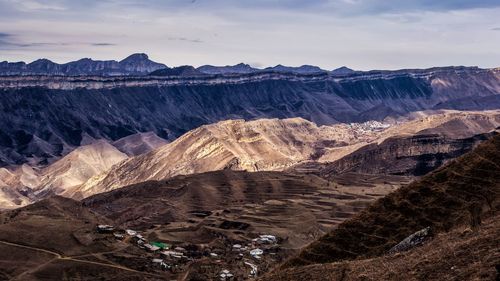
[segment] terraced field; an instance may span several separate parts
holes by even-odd
[[[364,208],[376,199],[381,197],[395,189],[409,178],[393,177],[388,180],[381,176],[378,181],[372,180],[370,185],[363,183],[363,177],[359,176],[356,182],[344,180],[343,184],[328,181],[313,175],[295,175],[276,172],[265,172],[251,173],[231,171],[222,171],[186,176],[180,176],[160,182],[148,182],[123,188],[115,191],[94,196],[84,200],[85,204],[103,215],[107,216],[124,225],[139,228],[150,228],[160,224],[156,229],[159,237],[182,241],[194,231],[205,229],[216,229],[221,232],[219,226],[225,221],[235,222],[235,225],[247,225],[244,232],[232,233],[234,239],[248,239],[252,233],[272,233],[287,239],[286,247],[294,249],[299,248]]]
[[[191,269],[184,269],[195,275],[203,268],[197,265],[210,264],[213,269],[227,268],[243,277],[247,276],[249,268],[241,267],[241,262],[230,249],[233,244],[247,244],[260,235],[269,234],[279,238],[279,251],[272,256],[267,256],[256,263],[260,270],[267,270],[309,243],[320,237],[346,219],[359,212],[374,201],[408,182],[409,178],[377,176],[351,175],[339,180],[342,184],[332,181],[328,181],[314,175],[297,175],[278,172],[261,172],[251,173],[226,170],[186,176],[179,176],[162,181],[145,182],[91,197],[83,201],[86,206],[113,220],[119,225],[140,230],[150,239],[221,253],[221,260],[215,264],[213,260],[199,259],[189,265]],[[200,274],[204,277],[218,274],[214,272]]]

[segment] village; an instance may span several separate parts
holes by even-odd
[[[280,260],[278,254],[281,250],[279,243],[281,239],[274,235],[268,234],[261,234],[254,238],[248,241],[233,241],[223,236],[218,239],[221,243],[204,247],[194,244],[182,243],[182,245],[176,245],[163,241],[150,241],[142,234],[138,231],[130,229],[122,229],[109,225],[102,225],[96,227],[97,233],[106,235],[122,242],[127,243],[143,251],[144,256],[148,258],[149,268],[158,271],[166,272],[176,275],[184,272],[198,262],[200,268],[208,268],[212,276],[222,281],[227,280],[244,280],[257,278],[259,275],[259,268]],[[220,268],[217,272],[213,272],[213,268]],[[216,265],[218,266],[206,266],[207,264]]]

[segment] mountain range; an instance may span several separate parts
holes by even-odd
[[[186,75],[193,76],[206,74],[211,75],[246,74],[260,72],[275,72],[305,74],[324,73],[329,72],[316,66],[306,65],[294,67],[279,65],[262,69],[252,67],[247,64],[241,63],[231,66],[221,66],[205,65],[195,68],[191,66],[179,66],[172,69],[161,63],[153,62],[145,53],[135,53],[120,61],[110,60],[103,61],[86,58],[62,64],[55,63],[47,59],[39,59],[30,63],[20,62],[0,62],[0,75],[61,75],[72,76],[95,75],[113,76],[128,75],[146,75],[154,72],[158,70],[164,70],[155,74],[163,75],[170,73],[169,75]],[[356,72],[346,67],[342,67],[331,71],[332,74],[343,75],[354,74]],[[186,67],[191,67],[197,71],[182,72]]]
[[[166,76],[117,77],[11,76],[0,76],[0,166],[29,163],[45,165],[81,145],[85,138],[115,140],[140,132],[153,132],[160,137],[171,141],[190,130],[203,125],[229,119],[290,118],[300,117],[320,125],[390,119],[396,119],[421,110],[482,110],[500,108],[500,70],[458,67],[436,68],[425,70],[377,71],[341,76],[322,74],[301,75],[290,73],[259,73],[210,76],[184,77],[181,73],[199,71],[191,67],[179,69],[169,69]],[[42,122],[46,126],[37,126],[32,120]]]
[[[146,54],[139,53],[133,54],[120,61],[109,60],[105,61],[93,60],[89,58],[85,58],[75,61],[62,64],[58,64],[46,59],[40,59],[27,64],[23,62],[10,63],[6,61],[0,63],[0,75],[67,75],[71,76],[90,75],[108,75],[112,76],[125,75],[144,75],[159,69],[166,68],[166,65],[151,61]]]
[[[163,64],[152,61],[146,54],[140,53],[135,53],[120,61],[110,60],[103,61],[86,58],[62,64],[55,63],[47,59],[39,59],[30,63],[20,62],[0,62],[0,75],[64,75],[71,76],[94,75],[116,76],[125,75],[145,75],[160,70],[164,71],[155,73],[159,75],[164,75],[169,72],[172,75],[182,75],[177,73],[188,66],[176,67],[172,69]],[[305,74],[328,72],[316,66],[306,65],[298,67],[291,67],[280,65],[263,69],[254,68],[247,64],[241,63],[233,66],[220,66],[204,65],[197,68],[190,66],[189,67],[198,71],[193,71],[181,74],[193,76],[206,74],[213,75],[240,74],[245,74],[263,71]],[[331,71],[332,73],[341,74],[350,74],[355,72],[345,67]]]
[[[15,168],[0,168],[3,179],[0,185],[3,189],[0,197],[5,209],[27,204],[56,194],[77,199],[84,198],[132,184],[184,175],[223,170],[231,170],[255,172],[260,171],[282,171],[315,174],[323,178],[332,179],[345,173],[357,173],[377,175],[421,176],[437,168],[451,160],[471,150],[479,143],[497,133],[496,129],[500,127],[500,111],[469,112],[444,111],[426,116],[422,113],[418,113],[419,118],[393,123],[374,122],[328,125],[319,126],[302,118],[282,119],[261,119],[252,121],[230,120],[202,126],[188,132],[170,143],[151,132],[132,135],[113,142],[89,139],[85,140],[88,144],[80,146],[53,163],[40,168],[26,164]]]

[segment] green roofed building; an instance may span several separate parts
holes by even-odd
[[[150,242],[151,245],[156,246],[163,250],[169,249],[172,246],[170,245],[165,243],[159,242]]]

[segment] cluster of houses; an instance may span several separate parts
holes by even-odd
[[[101,233],[112,234],[116,239],[121,240],[127,239],[133,242],[140,248],[150,253],[155,254],[155,258],[151,261],[154,267],[163,270],[169,270],[171,271],[181,265],[193,260],[197,256],[206,256],[216,259],[220,259],[221,252],[215,250],[202,253],[199,251],[189,251],[181,247],[173,247],[172,245],[162,242],[149,241],[138,232],[130,229],[122,230],[116,230],[113,226],[107,225],[97,225],[97,232]],[[236,254],[236,260],[244,259],[243,264],[249,267],[249,272],[248,277],[257,278],[259,261],[267,254],[278,248],[278,239],[275,235],[263,234],[243,245],[229,243],[230,251]],[[234,280],[234,273],[224,268],[219,274],[220,281]]]
[[[247,253],[254,260],[245,259],[244,264],[250,267],[249,277],[257,277],[258,271],[258,267],[255,263],[262,259],[266,252],[269,252],[273,249],[277,248],[278,244],[278,240],[276,236],[272,235],[265,234],[251,240],[252,241],[245,246],[243,246],[240,244],[234,244],[232,247],[234,251],[239,252],[239,257],[242,258],[246,255],[243,253]],[[222,275],[220,280],[228,280],[227,279],[222,279]]]
[[[177,251],[170,251],[171,245],[161,242],[150,242],[135,230],[128,229],[124,231],[117,231],[113,226],[109,225],[97,225],[97,232],[100,233],[113,234],[114,237],[119,240],[124,240],[127,235],[132,241],[140,248],[152,253],[157,253],[159,252],[162,257],[179,259],[186,258],[183,253],[184,249],[179,247],[175,248]],[[151,260],[153,264],[163,270],[170,270],[172,267],[163,260],[165,259],[155,258]]]
[[[149,242],[141,235],[135,232],[131,232],[131,230],[126,230],[127,233],[132,236],[139,248],[147,250],[149,252],[159,254],[161,258],[156,258],[152,260],[153,264],[157,265],[163,270],[171,270],[174,263],[175,265],[186,262],[192,260],[191,258],[186,255],[186,249],[181,247],[177,247],[173,248],[173,246],[169,244],[162,242]],[[170,262],[168,264],[164,261],[168,260]]]
[[[349,127],[359,132],[365,133],[367,132],[382,131],[390,127],[391,127],[391,125],[377,121],[366,121],[368,122],[360,123],[352,123],[348,124]]]

